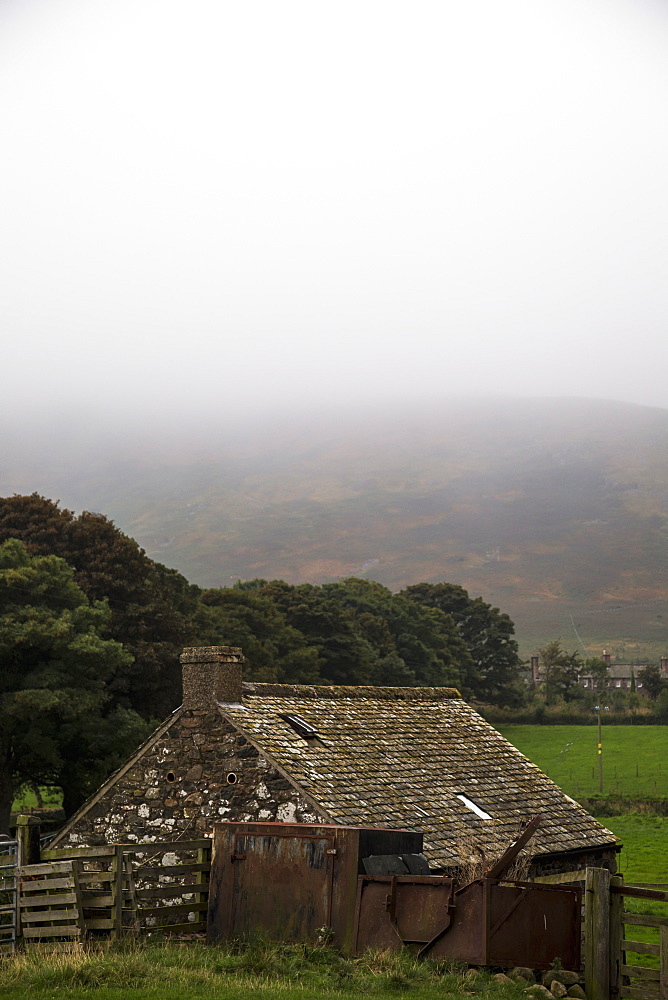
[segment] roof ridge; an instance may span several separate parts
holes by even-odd
[[[461,699],[461,695],[456,688],[442,687],[400,687],[360,685],[306,685],[243,681],[243,694],[270,697],[325,699],[349,699],[438,701],[456,699]]]

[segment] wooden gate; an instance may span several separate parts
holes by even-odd
[[[668,1000],[668,912],[664,915],[628,912],[625,908],[624,898],[632,898],[668,904],[668,888],[624,884],[622,876],[610,874],[608,869],[589,869],[537,878],[536,881],[554,884],[565,883],[580,883],[584,885],[584,932],[583,951],[585,988],[588,1000]],[[653,941],[638,939],[652,935]]]
[[[206,930],[211,852],[211,840],[175,841],[146,844],[105,845],[99,847],[43,850],[41,860],[54,866],[74,859],[78,866],[78,878],[83,931],[87,935],[107,935],[116,937],[129,933],[167,934],[188,932],[202,933]]]
[[[61,862],[20,866],[17,870],[19,885],[21,933],[25,943],[47,942],[51,944],[58,942],[72,943],[81,941],[84,935],[80,894],[80,861],[67,860]]]
[[[204,933],[206,928],[211,860],[211,839],[180,841],[122,847],[122,870],[126,883],[129,908],[123,911],[125,924],[140,932],[153,934]]]
[[[668,903],[668,892],[657,887],[624,885],[614,877],[611,881],[611,948],[617,951],[617,980],[611,982],[611,988],[621,1000],[668,1000],[668,907],[664,908],[664,914],[628,912],[625,908],[625,897],[651,901],[660,904]]]
[[[0,955],[12,953],[16,946],[18,919],[18,899],[16,869],[18,861],[18,841],[8,839],[0,841]]]

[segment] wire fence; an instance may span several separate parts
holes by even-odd
[[[641,763],[628,766],[603,763],[602,789],[597,765],[586,768],[563,768],[547,769],[545,773],[567,793],[575,798],[597,794],[616,794],[637,798],[668,798],[668,765],[648,768],[644,768]]]

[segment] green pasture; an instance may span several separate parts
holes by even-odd
[[[618,860],[618,868],[626,883],[657,883],[668,884],[668,818],[663,817],[628,814],[628,815],[600,818],[600,822],[615,834],[622,842],[623,848]]]
[[[65,954],[23,953],[0,962],[0,999],[5,1000],[131,1000],[352,1000],[361,995],[389,1000],[409,996],[414,1000],[461,1000],[472,995],[499,1000],[523,997],[522,986],[499,985],[490,974],[430,961],[420,961],[410,954],[368,953],[355,959],[345,958],[332,949],[293,945],[250,944],[241,948],[212,947],[196,942],[177,944],[134,944]]]
[[[12,812],[18,812],[22,810],[28,810],[38,807],[39,805],[36,793],[33,788],[24,788],[14,801],[12,808]],[[62,804],[62,793],[60,788],[51,786],[40,787],[42,802],[44,808],[59,808]]]
[[[569,795],[577,799],[596,794],[599,788],[597,746],[598,742],[597,727],[595,723],[590,726],[568,726],[506,725],[497,727],[504,737],[536,764]],[[657,798],[668,797],[668,726],[632,726],[602,725],[603,762],[603,792],[639,798]]]
[[[668,796],[668,726],[607,726],[602,727],[604,793],[617,793],[629,800],[638,799],[640,808],[643,799],[654,799]],[[544,771],[568,794],[577,799],[598,793],[598,762],[597,758],[598,726],[512,726],[499,727],[504,736]],[[668,884],[668,818],[638,813],[599,818],[601,823],[613,832],[623,844],[617,867],[627,884],[648,883]],[[626,897],[625,910],[632,912],[668,916],[668,904]],[[654,928],[633,927],[633,940],[658,944],[658,931]],[[652,956],[628,953],[632,964],[656,969],[658,960]]]

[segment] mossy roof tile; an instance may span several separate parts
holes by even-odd
[[[550,853],[614,843],[614,836],[588,814],[463,701],[455,690],[442,688],[323,687],[269,684],[244,684],[244,707],[221,706],[221,713],[265,751],[337,822],[422,829],[425,835],[425,849],[434,865],[456,866],[474,841],[490,856],[500,852],[517,836],[519,820],[541,813],[544,819],[531,844],[535,853]],[[301,738],[280,715],[295,712],[318,730],[318,741]],[[455,796],[462,792],[493,817],[482,820]]]

